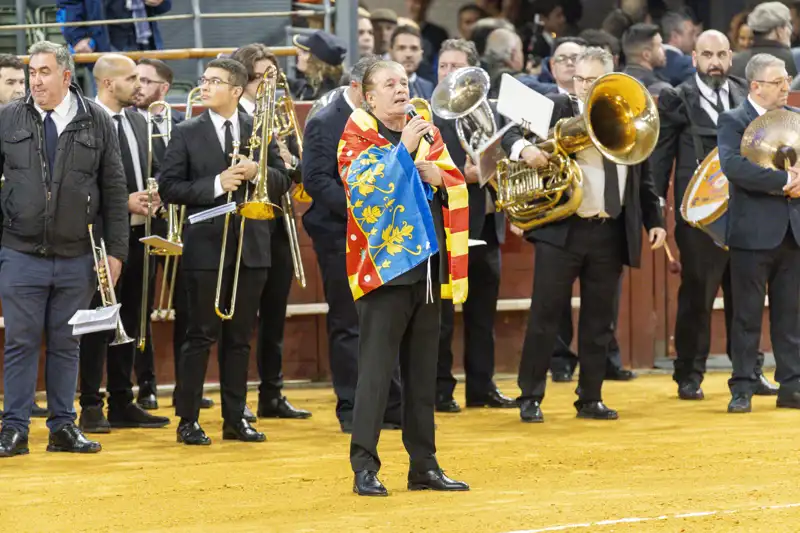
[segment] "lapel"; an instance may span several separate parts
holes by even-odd
[[[739,82],[739,78],[730,77],[729,80],[729,87],[731,99],[732,109],[740,106],[746,98],[748,94],[748,90],[746,84]]]
[[[213,122],[210,117],[209,111],[205,110],[198,118],[199,126],[204,141],[205,142],[197,147],[207,146],[206,152],[211,161],[211,165],[215,168],[221,168],[223,169],[227,167],[226,158],[217,136]]]
[[[693,75],[684,87],[687,102],[691,108],[686,111],[694,118],[695,124],[699,127],[710,128],[716,131],[716,125],[702,105],[700,100],[704,98],[697,83],[696,77]],[[733,85],[729,84],[729,88]]]
[[[760,116],[749,100],[745,99],[743,104],[743,108],[746,114],[747,118],[747,122],[748,124]]]
[[[123,112],[131,125],[138,148],[143,184],[146,190],[148,177],[149,179],[147,162],[148,160],[148,145],[147,141],[148,135],[146,126],[142,130],[141,123],[136,119],[141,118],[136,111],[126,107]]]

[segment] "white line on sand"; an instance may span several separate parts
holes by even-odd
[[[800,507],[800,503],[791,503],[787,504],[762,506],[741,509],[714,511],[691,512],[669,515],[664,515],[653,517],[632,517],[616,519],[611,519],[594,522],[577,523],[551,526],[545,528],[513,531],[506,533],[542,533],[558,531],[564,531],[610,525],[629,523],[649,522],[673,519],[682,519],[720,515],[724,515],[745,512],[788,509]]]

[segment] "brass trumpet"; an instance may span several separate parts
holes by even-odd
[[[114,289],[114,284],[111,278],[111,272],[105,245],[104,240],[100,238],[100,247],[96,247],[93,232],[93,225],[89,223],[88,227],[95,267],[98,280],[98,289],[100,293],[103,308],[117,305],[116,295]],[[130,343],[135,340],[128,336],[118,315],[115,331],[115,339],[109,344],[113,346]]]

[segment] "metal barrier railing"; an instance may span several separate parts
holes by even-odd
[[[116,52],[136,60],[146,58],[166,60],[176,60],[193,59],[214,58],[221,54],[229,54],[237,49],[230,46],[230,48],[195,48],[181,49]],[[95,63],[104,53],[79,53],[73,55],[75,63]],[[269,50],[278,57],[296,56],[296,49],[293,47],[270,47]],[[23,61],[27,63],[30,55],[19,56]]]

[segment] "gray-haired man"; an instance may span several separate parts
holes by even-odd
[[[47,450],[89,453],[100,451],[100,443],[88,441],[75,425],[74,399],[79,365],[79,341],[67,323],[75,312],[88,306],[96,285],[88,225],[96,222],[106,243],[113,282],[118,279],[128,246],[127,191],[118,143],[110,118],[92,102],[84,99],[72,81],[74,66],[66,48],[46,41],[31,46],[29,67],[31,96],[11,103],[0,112],[0,164],[5,180],[2,190],[3,232],[0,253],[0,293],[5,321],[4,384],[6,410],[0,435],[0,458],[27,453],[29,420],[35,391],[39,353],[43,331],[46,335],[46,376],[50,437]]]
[[[776,1],[762,3],[755,7],[747,18],[747,24],[753,32],[754,36],[753,46],[749,49],[739,52],[734,57],[730,75],[746,78],[745,69],[751,58],[758,54],[770,54],[784,61],[789,75],[793,77],[798,75],[798,71],[790,48],[792,37],[793,27],[790,9],[782,2]]]

